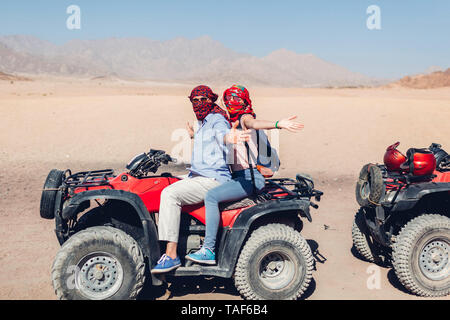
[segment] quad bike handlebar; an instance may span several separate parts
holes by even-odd
[[[126,168],[129,172],[130,175],[136,178],[145,177],[150,172],[155,173],[162,164],[167,164],[170,162],[176,162],[177,160],[173,158],[164,151],[151,149],[148,153],[142,153],[136,156],[127,164]],[[113,169],[107,169],[103,170],[87,171],[72,174],[71,170],[66,170],[63,175],[62,184],[63,188],[71,188],[73,189],[83,187],[92,187],[109,185],[110,179],[115,177]]]
[[[147,153],[143,153],[138,155],[131,160],[126,167],[129,171],[130,175],[137,178],[141,177],[146,176],[149,172],[156,173],[159,167],[163,164],[167,164],[170,162],[176,163],[178,161],[167,154],[162,150],[156,150],[152,149]]]
[[[432,143],[429,149],[435,156],[436,160],[436,168],[438,171],[445,172],[450,171],[450,155],[444,150],[440,144],[436,143]]]

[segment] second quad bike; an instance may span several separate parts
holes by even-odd
[[[360,255],[366,260],[392,266],[400,282],[408,291],[417,295],[430,297],[445,296],[450,293],[450,157],[439,144],[433,144],[427,149],[409,149],[406,155],[397,150],[398,142],[386,149],[383,164],[367,164],[361,170],[356,187],[356,199],[361,206],[355,217],[352,230],[353,244]]]
[[[162,190],[180,179],[169,173],[154,175],[160,166],[175,161],[163,151],[151,150],[135,157],[128,164],[125,172],[115,175],[113,170],[102,170],[74,173],[54,169],[48,174],[41,197],[40,215],[45,219],[55,219],[55,231],[61,247],[55,258],[52,269],[52,280],[56,295],[61,299],[133,299],[138,296],[147,278],[155,286],[164,283],[159,276],[150,274],[149,270],[155,266],[164,249],[158,240],[157,218]],[[203,204],[183,207],[178,250],[183,265],[172,272],[172,276],[215,276],[233,279],[237,289],[245,299],[298,299],[311,283],[314,260],[310,247],[300,233],[303,217],[311,222],[310,207],[319,207],[310,198],[319,201],[323,193],[315,189],[313,181],[309,176],[298,174],[295,179],[267,179],[265,188],[261,193],[235,202],[221,204],[221,226],[219,230],[216,255],[217,265],[203,266],[184,261],[184,257],[201,246],[205,231],[205,209]]]

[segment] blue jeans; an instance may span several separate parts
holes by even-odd
[[[205,197],[206,226],[204,246],[209,248],[215,250],[216,237],[220,221],[219,203],[224,202],[236,201],[244,198],[254,193],[254,187],[252,182],[250,169],[233,172],[232,177],[233,179],[226,182],[208,191]],[[265,183],[265,179],[255,168],[254,171],[255,186],[258,191],[264,187]]]

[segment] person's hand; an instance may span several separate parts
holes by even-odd
[[[249,141],[250,137],[251,130],[240,130],[236,128],[239,124],[238,120],[232,124],[232,127],[230,131],[225,137],[225,143],[228,144],[237,144]]]
[[[285,129],[292,132],[297,132],[303,129],[304,127],[304,125],[296,121],[292,121],[298,117],[296,116],[292,116],[286,119],[283,119],[279,121],[277,126],[278,128]]]
[[[194,130],[192,125],[188,122],[187,121],[186,128],[191,138],[191,140],[194,136]]]

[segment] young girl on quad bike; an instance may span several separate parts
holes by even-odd
[[[262,190],[265,185],[265,179],[263,175],[270,176],[274,174],[269,169],[262,166],[257,166],[259,170],[252,170],[256,164],[252,160],[258,158],[258,149],[257,130],[264,129],[286,129],[292,132],[297,132],[303,129],[303,125],[295,121],[296,116],[291,117],[277,121],[256,120],[256,116],[253,110],[249,92],[244,86],[234,85],[224,92],[223,97],[223,101],[227,109],[231,123],[239,122],[238,128],[245,130],[251,129],[251,139],[246,143],[234,144],[232,163],[231,162],[232,179],[208,191],[204,200],[206,215],[206,226],[204,244],[197,252],[187,255],[186,259],[199,263],[210,264],[216,264],[215,251],[216,237],[220,221],[219,203],[239,200],[249,196]]]

